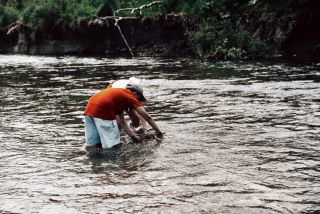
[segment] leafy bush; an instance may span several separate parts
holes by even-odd
[[[60,12],[59,7],[54,1],[50,1],[49,3],[43,4],[38,5],[27,10],[31,13],[29,14],[25,14],[24,21],[43,26],[50,26],[54,25],[57,20],[58,20],[60,16]],[[29,20],[26,20],[27,16]]]
[[[102,3],[98,9],[97,15],[101,17],[108,16],[112,16],[114,11],[118,8],[118,2],[117,2],[113,0],[109,0],[105,1],[103,4]]]
[[[252,37],[252,35],[240,24],[234,23],[227,19],[219,20],[215,19],[208,21],[202,21],[199,28],[195,31],[189,32],[189,37],[194,50],[201,57],[226,60],[227,59],[257,58],[264,58],[270,56],[270,50],[267,45],[263,43]]]
[[[6,26],[13,22],[17,21],[19,18],[19,13],[15,8],[8,6],[4,6],[0,5],[0,26]]]
[[[52,0],[46,3],[35,6],[31,4],[23,10],[23,19],[25,22],[29,22],[33,24],[40,25],[50,25],[62,20],[73,21],[80,17],[85,19],[89,19],[94,17],[98,10],[98,8],[95,8],[89,5],[89,3],[85,1],[77,4],[77,1],[60,2]]]
[[[280,11],[290,7],[305,5],[312,5],[316,4],[317,0],[288,0],[284,1],[272,0],[169,0],[160,0],[162,3],[162,8],[156,7],[149,8],[144,10],[142,15],[153,15],[160,12],[169,13],[182,13],[196,25],[188,34],[193,48],[200,56],[215,59],[231,59],[254,58],[266,57],[270,54],[270,50],[267,45],[256,39],[240,24],[239,19],[243,10],[249,7],[254,7],[267,10]],[[27,23],[39,26],[48,31],[54,25],[59,22],[64,21],[72,22],[79,18],[86,19],[91,19],[97,16],[111,16],[116,9],[123,8],[136,8],[149,3],[155,0],[51,0],[0,0],[0,26],[6,25],[19,19],[19,15]],[[132,15],[130,10],[126,10],[118,14],[124,16],[140,16],[139,11]]]
[[[81,1],[81,3],[77,3],[76,1],[71,1],[65,6],[65,10],[63,10],[62,15],[63,18],[71,21],[76,20],[79,18],[88,19],[95,17],[98,11],[98,7],[94,7],[87,1]]]
[[[276,12],[281,13],[290,9],[305,8],[319,8],[320,6],[320,1],[318,0],[287,0],[283,1],[275,0],[251,0],[253,1],[249,2],[257,8],[267,11],[272,12]]]

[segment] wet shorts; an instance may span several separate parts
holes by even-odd
[[[85,129],[85,135],[86,145],[88,146],[92,146],[101,143],[103,148],[106,149],[106,148],[110,148],[118,144],[120,144],[120,135],[116,120],[105,120],[85,115],[84,119]]]

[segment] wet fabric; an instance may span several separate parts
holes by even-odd
[[[120,144],[120,135],[119,130],[117,124],[115,120],[104,120],[97,118],[96,118],[89,116],[85,116],[84,119],[85,131],[85,135],[86,145],[89,146],[97,145],[97,144],[101,143],[103,148],[105,149],[110,148],[118,144]]]

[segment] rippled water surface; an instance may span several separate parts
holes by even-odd
[[[312,66],[298,66],[276,62],[236,62],[209,63],[184,59],[146,58],[124,59],[23,56],[12,56],[0,55],[1,126],[0,131],[1,148],[0,159],[0,213],[194,213],[316,213],[320,208],[320,69]],[[84,138],[82,115],[88,98],[98,90],[104,88],[106,81],[114,79],[124,79],[133,76],[145,79],[143,85],[148,102],[146,108],[166,133],[161,144],[153,140],[139,144],[130,144],[128,139],[124,137],[124,146],[117,150],[110,150],[99,156],[88,156],[83,148]]]

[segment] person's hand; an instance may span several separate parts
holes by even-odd
[[[164,135],[164,132],[163,134],[160,130],[159,132],[156,132],[156,137],[162,139]]]
[[[132,140],[137,143],[141,141],[141,138],[139,136],[135,135],[131,136]]]

